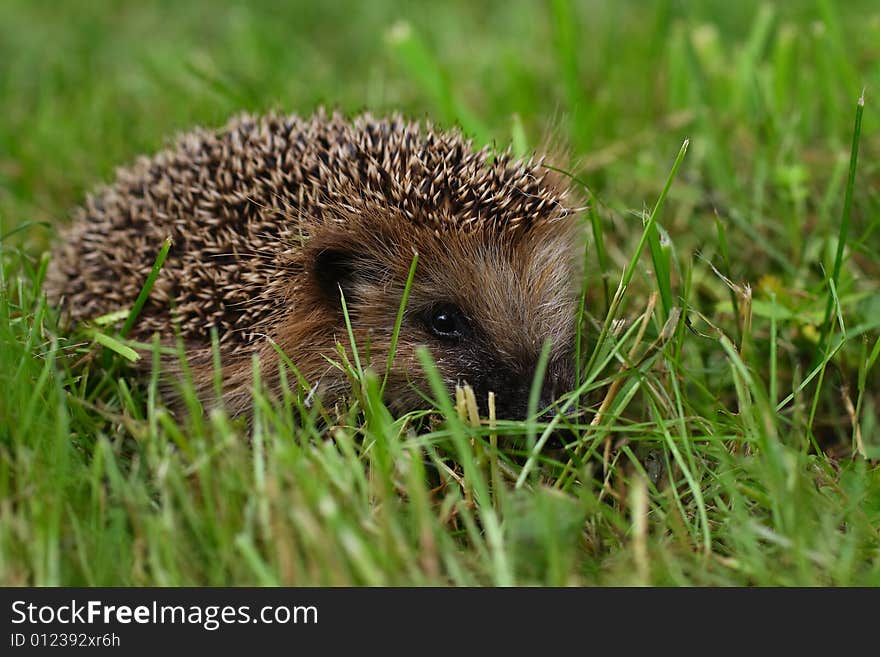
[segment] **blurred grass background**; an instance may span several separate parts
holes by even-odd
[[[0,582],[16,584],[449,583],[880,584],[878,328],[880,324],[880,144],[874,98],[880,86],[880,8],[875,1],[724,2],[720,1],[534,2],[343,3],[166,1],[61,3],[36,0],[3,0],[0,20]],[[396,424],[336,428],[334,446],[282,422],[250,448],[236,430],[215,417],[178,427],[142,398],[124,375],[82,377],[61,365],[54,316],[40,301],[41,255],[86,192],[139,154],[153,152],[193,124],[220,125],[234,112],[272,109],[307,114],[320,105],[350,114],[395,112],[461,127],[479,143],[510,144],[522,154],[549,142],[564,147],[571,161],[559,161],[590,188],[592,221],[607,248],[607,262],[590,261],[590,314],[599,318],[642,232],[643,209],[653,207],[683,139],[691,144],[661,216],[654,258],[671,258],[666,281],[686,315],[659,353],[649,346],[639,367],[624,371],[620,408],[582,433],[584,446],[601,452],[606,436],[618,436],[605,490],[584,486],[492,491],[504,531],[484,536],[486,505],[474,512],[468,490],[430,502],[415,464],[403,473],[357,446],[383,434],[399,463],[427,448]],[[865,87],[867,101],[843,269],[831,293],[827,284],[841,231],[856,100]],[[665,486],[630,477],[640,443],[673,474]],[[626,314],[635,317],[657,280],[645,257]],[[835,314],[826,345],[823,311],[831,298]],[[660,335],[664,316],[659,310],[644,341]],[[715,331],[728,334],[737,347],[722,350]],[[709,263],[739,287],[731,290]]]

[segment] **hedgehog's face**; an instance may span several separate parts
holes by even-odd
[[[484,233],[437,232],[408,228],[406,235],[364,235],[352,249],[352,243],[318,246],[313,274],[326,304],[338,304],[339,290],[343,291],[357,340],[368,347],[377,369],[384,368],[414,249],[418,247],[419,259],[406,307],[386,396],[390,407],[399,412],[426,406],[420,391],[428,391],[415,350],[421,345],[428,347],[450,391],[465,382],[473,387],[482,413],[486,413],[488,392],[495,392],[497,417],[517,420],[527,415],[529,394],[545,341],[550,343],[549,361],[541,389],[539,408],[548,407],[558,396],[571,390],[578,284],[577,255],[580,251],[573,224],[559,223],[539,227],[514,239]],[[344,321],[340,314],[335,337],[346,345]]]

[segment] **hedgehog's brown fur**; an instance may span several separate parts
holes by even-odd
[[[414,251],[420,256],[385,396],[398,412],[424,405],[417,389],[424,387],[414,350],[427,344],[449,386],[468,381],[481,402],[489,390],[497,392],[500,416],[522,416],[533,371],[546,337],[554,340],[544,401],[567,385],[574,324],[579,234],[567,184],[539,160],[519,162],[485,149],[476,151],[457,131],[442,132],[397,118],[381,120],[365,114],[351,121],[319,112],[308,120],[292,116],[239,117],[217,132],[199,129],[182,136],[174,147],[120,171],[114,184],[89,197],[54,257],[47,291],[74,322],[130,307],[147,277],[163,239],[171,235],[173,247],[131,335],[147,342],[157,330],[165,343],[173,343],[177,324],[202,398],[210,400],[212,387],[210,328],[218,329],[223,364],[224,402],[233,413],[248,413],[253,353],[258,353],[268,387],[278,387],[277,346],[284,350],[303,375],[327,397],[345,394],[347,378],[324,357],[334,357],[336,340],[348,345],[338,289],[344,292],[358,345],[369,350],[377,370],[384,368],[396,316]],[[460,309],[459,335],[451,339],[431,333],[439,308]]]

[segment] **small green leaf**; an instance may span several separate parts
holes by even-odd
[[[131,362],[137,362],[141,357],[135,350],[127,346],[117,339],[100,332],[94,330],[89,332],[95,341]]]

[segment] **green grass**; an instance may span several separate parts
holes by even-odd
[[[568,2],[429,3],[418,10],[383,0],[334,9],[318,3],[60,3],[10,0],[0,22],[0,582],[7,585],[440,584],[879,585],[880,575],[880,144],[876,111],[880,89],[880,12],[874,2]],[[451,400],[433,375],[433,412],[393,417],[380,401],[385,363],[340,362],[354,381],[351,408],[325,408],[309,398],[309,386],[281,356],[285,396],[273,404],[256,385],[251,429],[215,411],[205,416],[185,389],[192,416],[176,421],[162,406],[157,374],[140,380],[127,368],[127,342],[104,327],[66,334],[40,292],[53,233],[94,184],[110,180],[114,169],[194,124],[220,125],[233,112],[275,108],[307,114],[321,103],[345,111],[395,112],[461,126],[478,141],[529,151],[550,141],[572,154],[558,163],[589,189],[589,244],[578,382],[569,404],[581,414],[552,421],[578,437],[569,453],[547,450],[548,425],[478,421],[466,392]],[[865,88],[865,105],[857,131],[857,101]],[[509,435],[527,436],[513,453]]]

